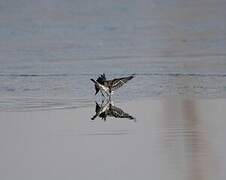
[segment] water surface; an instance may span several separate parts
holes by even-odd
[[[95,78],[104,71],[109,78],[136,73],[137,77],[118,93],[114,97],[119,101],[127,101],[137,97],[156,97],[183,96],[207,98],[226,98],[226,56],[225,52],[226,46],[226,20],[225,1],[219,0],[183,1],[175,0],[171,1],[163,0],[154,0],[150,1],[142,0],[116,2],[112,0],[59,1],[47,0],[34,1],[20,0],[18,1],[1,1],[0,8],[0,111],[11,111],[44,110],[82,107],[91,105],[94,98],[93,83],[88,79]]]
[[[2,180],[21,179],[21,180],[40,179],[60,180],[63,179],[75,179],[116,180],[114,179],[123,180],[152,179],[159,180],[214,180],[212,179],[224,180],[226,176],[225,167],[226,167],[225,118],[226,115],[225,110],[226,103],[225,99],[198,100],[192,99],[170,99],[158,100],[144,98],[126,103],[118,103],[114,105],[120,108],[136,117],[137,121],[129,119],[109,117],[105,121],[99,118],[92,120],[90,119],[95,111],[95,103],[90,107],[75,109],[70,109],[46,111],[8,112],[1,112],[0,131],[0,176]]]

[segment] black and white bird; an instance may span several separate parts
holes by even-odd
[[[120,108],[115,106],[116,105],[113,105],[112,101],[108,101],[105,103],[104,104],[104,100],[100,106],[96,101],[96,105],[95,110],[96,114],[90,119],[94,120],[97,117],[102,118],[105,122],[108,115],[109,117],[120,118],[124,118],[136,121],[136,119],[132,116],[129,114],[125,112],[121,109]]]
[[[119,88],[129,81],[129,80],[133,79],[135,75],[133,74],[134,75],[118,78],[116,78],[111,80],[107,80],[105,76],[105,74],[102,74],[101,76],[96,79],[98,80],[91,79],[92,83],[93,81],[95,85],[96,94],[95,92],[95,95],[100,91],[104,97],[104,93],[111,98],[111,96],[115,90]]]

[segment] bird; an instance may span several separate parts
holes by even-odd
[[[110,100],[105,103],[104,102],[103,100],[101,105],[99,105],[96,101],[96,106],[95,110],[96,114],[90,119],[95,120],[96,117],[102,118],[105,122],[108,116],[111,117],[120,118],[124,118],[136,121],[136,119],[132,116],[129,114],[125,112],[121,109],[120,108],[115,106],[111,100]]]
[[[118,78],[113,79],[111,80],[107,80],[105,74],[103,73],[102,75],[97,78],[97,80],[91,79],[90,80],[95,83],[95,88],[96,92],[95,95],[100,91],[104,97],[104,93],[110,98],[114,91],[122,86],[130,80],[134,78],[135,76],[135,74],[133,74],[129,76]]]

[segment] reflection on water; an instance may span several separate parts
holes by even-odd
[[[93,117],[96,121],[88,120],[94,112],[93,107],[52,111],[4,112],[0,112],[0,143],[1,147],[0,156],[1,159],[0,166],[6,168],[0,168],[0,180],[20,179],[29,180],[35,175],[38,179],[58,180],[63,179],[71,179],[116,180],[122,180],[126,179],[135,180],[140,179],[169,180],[225,180],[226,154],[225,131],[226,123],[225,118],[226,114],[225,109],[226,103],[226,99],[160,99],[146,99],[148,98],[118,104],[125,110],[132,113],[139,120],[135,123],[127,119],[116,121],[112,120],[115,116],[109,118],[108,114],[114,114],[114,109],[123,117],[123,113],[110,102],[103,102],[95,105],[96,113]],[[108,115],[108,122],[103,123],[99,118],[105,117],[107,119]],[[27,171],[28,167],[32,167],[32,171]]]
[[[132,116],[129,114],[125,112],[121,109],[120,108],[115,106],[111,100],[103,100],[101,104],[98,104],[96,101],[95,112],[96,114],[90,119],[95,120],[97,116],[98,117],[104,120],[105,122],[107,118],[109,115],[109,117],[120,118],[124,118],[136,121],[136,119]]]
[[[189,135],[188,133],[187,138],[187,142],[186,142],[190,148],[189,156],[190,158],[190,178],[196,180],[208,179],[207,175],[210,175],[207,173],[210,169],[209,164],[209,159],[211,156],[208,145],[206,134],[202,126],[199,126],[199,118],[197,110],[196,104],[194,101],[190,100],[185,100],[183,103],[183,109],[182,109],[184,117],[185,123],[185,127],[191,130],[191,134]]]
[[[188,179],[196,180],[209,179],[211,167],[211,163],[210,162],[211,158],[211,154],[208,140],[207,135],[208,133],[200,119],[199,107],[195,100],[183,100],[179,102],[177,101],[169,101],[165,103],[165,113],[167,117],[166,128],[167,132],[164,143],[166,145],[168,153],[167,153],[170,157],[172,163],[176,169],[181,171]]]

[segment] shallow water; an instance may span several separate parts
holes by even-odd
[[[126,103],[115,103],[115,106],[136,117],[136,121],[130,119],[107,117],[106,122],[100,118],[93,120],[89,119],[95,114],[95,103],[90,107],[75,109],[54,110],[50,111],[6,112],[1,112],[0,131],[0,176],[2,180],[21,179],[21,180],[40,179],[60,180],[63,179],[87,179],[104,180],[108,179],[129,180],[145,179],[166,180],[224,180],[226,176],[225,167],[226,167],[225,118],[226,114],[225,111],[226,99],[199,100],[193,99],[173,99],[155,100],[146,98]]]
[[[110,78],[136,73],[137,77],[115,95],[116,101],[127,101],[137,97],[156,97],[183,96],[207,98],[226,98],[226,62],[225,58],[226,40],[225,1],[220,0],[182,1],[175,0],[171,1],[161,0],[146,1],[144,0],[116,2],[112,0],[60,1],[45,0],[37,1],[18,0],[20,1],[1,1],[0,6],[0,101],[0,111],[16,111],[62,109],[89,106],[93,103],[94,97],[93,83],[88,79],[93,78],[104,72]]]

